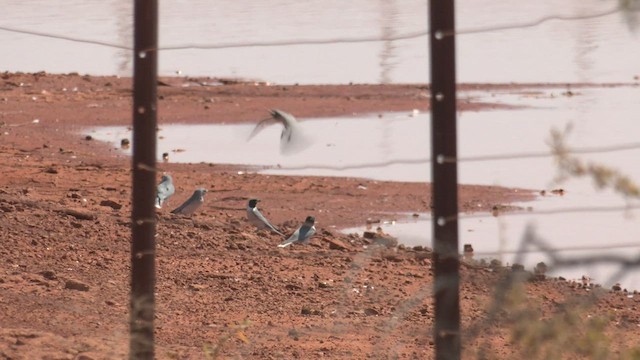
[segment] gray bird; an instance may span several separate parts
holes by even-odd
[[[288,246],[294,243],[300,242],[301,243],[308,243],[310,237],[314,235],[316,231],[314,224],[316,219],[312,216],[308,216],[305,221],[303,225],[298,228],[287,240],[278,246],[283,248]]]
[[[207,191],[206,189],[200,188],[195,190],[191,197],[180,206],[172,211],[170,213],[176,214],[191,215],[203,204],[204,200],[204,195]]]
[[[257,199],[250,199],[248,203],[247,210],[247,216],[250,222],[254,225],[259,229],[264,229],[268,228],[274,232],[282,236],[286,236],[275,228],[262,214],[257,207],[257,203],[261,200]]]
[[[157,191],[156,202],[155,206],[159,209],[161,208],[163,203],[167,201],[175,192],[175,188],[173,184],[172,177],[169,175],[163,175],[160,183],[157,187]]]
[[[249,136],[248,141],[252,138],[268,125],[272,123],[280,123],[283,125],[283,129],[281,133],[281,152],[288,153],[308,147],[310,143],[303,134],[299,124],[293,115],[277,109],[273,109],[270,111],[271,117],[260,121],[254,128]]]

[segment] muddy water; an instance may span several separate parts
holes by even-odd
[[[529,106],[525,109],[462,113],[459,117],[460,183],[520,187],[547,191],[546,195],[533,202],[519,205],[532,209],[516,215],[496,217],[486,214],[463,214],[460,226],[461,242],[473,245],[479,257],[497,257],[506,262],[515,261],[526,226],[534,226],[536,233],[553,248],[564,249],[559,255],[569,257],[609,253],[635,256],[640,253],[640,210],[603,210],[630,205],[639,206],[640,201],[627,199],[611,189],[596,189],[591,179],[573,179],[563,182],[554,181],[558,173],[548,145],[551,129],[571,129],[564,140],[571,149],[596,149],[638,142],[640,105],[637,101],[640,89],[635,87],[574,89],[570,97],[566,90],[538,89],[517,94],[485,93],[462,93],[461,97]],[[397,181],[426,181],[430,178],[428,114],[408,112],[377,114],[362,118],[301,119],[301,128],[310,145],[298,153],[283,155],[280,150],[281,125],[270,126],[248,141],[253,125],[164,125],[159,132],[158,158],[164,152],[169,152],[171,161],[225,163],[271,166],[265,173],[285,175],[318,175],[360,177]],[[628,176],[633,181],[640,182],[640,147],[629,149],[578,154],[581,161],[605,165]],[[431,219],[424,213],[417,221],[396,216],[397,223],[381,226],[407,245],[431,245]],[[599,282],[616,282],[608,277],[616,270],[615,266],[558,268],[556,272],[572,278],[587,274]],[[116,147],[122,137],[131,137],[127,128],[102,128],[88,131],[97,139],[112,142]],[[531,246],[522,261],[530,268],[539,261],[550,261],[549,255]],[[624,281],[640,288],[640,279],[627,277]],[[559,188],[566,190],[562,196],[547,192]],[[493,159],[495,155],[514,155],[514,158]],[[355,228],[346,232],[361,232],[365,228]]]

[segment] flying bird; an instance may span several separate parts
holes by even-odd
[[[293,115],[277,109],[270,110],[271,117],[261,120],[254,128],[249,136],[248,140],[251,139],[267,126],[272,123],[280,123],[283,125],[283,129],[281,133],[280,147],[282,153],[287,154],[296,151],[302,150],[310,145],[310,143],[303,133],[300,125]]]
[[[159,209],[162,208],[162,204],[168,200],[175,192],[175,188],[173,184],[172,177],[169,175],[163,175],[160,183],[157,187],[157,191],[156,202],[155,206]]]
[[[172,211],[170,213],[177,214],[190,215],[194,213],[204,202],[204,195],[207,191],[206,189],[200,188],[195,190],[191,197],[180,206]]]
[[[247,216],[250,222],[254,225],[259,229],[264,229],[269,228],[274,232],[282,236],[286,236],[275,228],[262,214],[257,207],[257,203],[261,200],[257,199],[250,199],[248,203],[247,210]]]
[[[314,235],[316,231],[314,224],[316,219],[312,216],[308,216],[302,226],[301,226],[284,242],[277,246],[283,248],[288,246],[294,243],[308,243],[310,237]]]

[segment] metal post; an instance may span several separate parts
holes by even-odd
[[[429,0],[431,84],[432,173],[433,231],[435,274],[434,286],[435,304],[435,358],[440,360],[460,359],[461,353],[460,326],[458,237],[458,224],[457,163],[446,159],[456,159],[457,151],[456,106],[455,45],[454,0]]]
[[[155,233],[156,217],[154,203],[156,188],[156,169],[157,80],[158,8],[157,0],[135,0],[134,11],[134,57],[133,100],[133,154],[132,167],[133,185],[132,196],[133,206],[132,211],[131,286],[130,309],[130,359],[154,359],[155,273]]]

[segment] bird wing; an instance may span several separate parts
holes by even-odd
[[[294,125],[298,122],[297,121],[294,116],[286,112],[276,109],[272,109],[271,112],[272,117],[282,122],[285,127],[289,127]]]
[[[168,198],[169,197],[174,194],[175,190],[173,184],[168,181],[164,181],[166,182],[162,182],[158,185],[157,190],[158,196],[162,198],[163,200]]]
[[[247,140],[251,139],[260,132],[264,128],[272,123],[276,123],[279,121],[272,117],[259,121],[256,125],[249,136]]]
[[[297,241],[299,237],[302,227],[300,227],[284,242],[277,246],[283,248],[288,246]]]
[[[309,226],[305,224],[299,228],[284,242],[277,246],[283,248],[292,244],[296,242],[304,242],[306,243],[309,238],[314,235],[316,231],[315,226]]]
[[[252,212],[256,217],[259,221],[275,232],[282,236],[285,236],[281,232],[274,227],[263,215],[257,208],[254,208]]]
[[[303,225],[300,229],[299,237],[298,241],[302,242],[306,242],[308,241],[310,237],[314,235],[316,231],[315,226],[311,226]]]
[[[191,213],[196,210],[198,205],[199,206],[197,199],[197,195],[195,194],[190,197],[190,198],[177,208],[172,211],[171,212],[171,213],[178,214],[187,214],[187,215]]]

